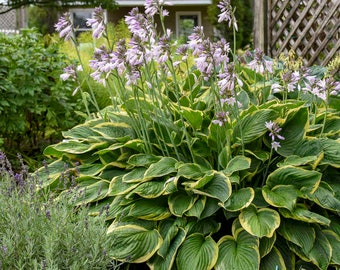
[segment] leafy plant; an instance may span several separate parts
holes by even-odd
[[[155,27],[152,23],[153,15],[159,13],[162,25],[164,11],[162,5],[147,2],[145,16],[133,9],[126,19],[133,36],[128,46],[121,41],[108,59],[107,49],[101,48],[91,64],[95,71],[94,78],[105,83],[107,87],[114,84],[112,104],[101,111],[98,117],[89,118],[86,122],[63,133],[64,141],[46,148],[44,153],[56,160],[49,165],[50,174],[45,178],[43,186],[52,188],[62,196],[67,192],[58,187],[65,167],[85,195],[74,205],[89,204],[94,215],[104,205],[109,204],[108,219],[111,223],[108,229],[108,238],[114,243],[109,255],[120,261],[130,263],[146,263],[150,269],[316,269],[339,268],[340,222],[338,212],[340,204],[339,191],[339,110],[331,105],[339,98],[339,82],[335,82],[322,67],[290,69],[290,63],[267,58],[259,49],[240,58],[231,54],[228,44],[222,40],[215,43],[206,38],[199,26],[190,37],[188,45],[178,47],[170,40],[170,33],[164,29],[163,36],[155,35]],[[231,10],[228,1],[222,1],[222,10]],[[234,26],[233,15],[228,18]]]
[[[32,30],[24,30],[21,34],[13,36],[0,35],[0,41],[2,45],[0,49],[0,130],[1,128],[0,136],[4,141],[3,147],[7,153],[15,150],[15,154],[19,151],[32,155],[37,151],[42,144],[46,146],[55,140],[60,139],[61,131],[69,128],[80,122],[80,117],[73,113],[76,110],[82,110],[77,98],[71,96],[75,84],[71,82],[62,82],[59,77],[62,73],[64,64],[67,60],[65,56],[59,53],[57,45],[46,45],[40,34]]]
[[[106,237],[105,210],[95,217],[90,217],[88,209],[84,206],[80,206],[76,210],[73,206],[72,200],[76,199],[75,194],[76,186],[69,189],[67,198],[56,200],[48,190],[37,192],[36,188],[40,183],[39,178],[35,179],[30,177],[26,168],[21,158],[22,166],[21,171],[17,173],[13,172],[11,165],[5,155],[1,151],[0,156],[0,202],[2,206],[0,213],[0,261],[1,269],[118,269],[118,263],[110,259],[108,254],[111,244]]]

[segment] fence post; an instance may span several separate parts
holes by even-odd
[[[267,26],[266,28],[267,22],[267,1],[265,0],[255,0],[254,3],[254,47],[257,48],[262,49],[266,54],[267,52]]]

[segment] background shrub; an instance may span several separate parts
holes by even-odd
[[[59,139],[61,131],[75,125],[81,119],[73,112],[81,109],[81,102],[78,102],[78,97],[72,97],[72,93],[75,87],[74,82],[64,82],[60,80],[60,74],[62,74],[67,60],[66,56],[60,53],[57,44],[49,44],[44,42],[42,35],[33,30],[25,30],[21,34],[14,36],[10,36],[0,35],[0,83],[0,138],[2,138],[3,143],[2,147],[9,153],[19,151],[31,156],[45,146],[44,141],[49,143]]]

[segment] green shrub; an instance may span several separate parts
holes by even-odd
[[[144,263],[152,269],[204,270],[209,269],[269,270],[280,269],[318,269],[339,268],[340,264],[340,201],[339,170],[340,164],[339,97],[340,83],[335,81],[326,68],[318,67],[305,68],[288,61],[267,58],[259,49],[241,56],[231,55],[228,45],[222,42],[211,42],[198,27],[190,38],[189,47],[177,47],[166,33],[154,35],[155,27],[141,14],[131,18],[130,28],[134,35],[130,44],[119,43],[116,50],[108,56],[107,51],[102,48],[92,63],[95,70],[114,94],[113,104],[102,110],[98,116],[63,133],[64,141],[46,148],[44,153],[56,160],[49,165],[51,173],[48,178],[42,177],[44,186],[52,188],[60,185],[65,167],[70,168],[66,171],[80,185],[85,197],[75,201],[75,205],[91,203],[93,213],[109,203],[108,218],[111,222],[107,234],[113,244],[110,255],[117,260],[133,264]],[[112,62],[122,64],[116,69],[105,65]],[[136,21],[145,23],[144,28],[136,27]],[[56,188],[62,197],[66,191]],[[155,10],[162,14],[162,6]],[[194,66],[187,60],[193,58]]]
[[[89,210],[84,206],[74,209],[73,203],[76,186],[68,190],[68,197],[55,201],[52,193],[46,191],[37,193],[36,187],[40,184],[39,179],[28,178],[28,173],[25,167],[18,173],[13,173],[10,163],[1,151],[0,156],[0,202],[1,206],[0,217],[0,269],[7,269],[85,269],[105,269],[111,265],[111,269],[118,269],[117,265],[109,258],[108,253],[111,245],[106,237],[105,210],[103,208],[102,214],[95,217],[88,216]]]
[[[74,112],[77,110],[82,110],[82,105],[77,98],[71,96],[74,89],[74,82],[62,82],[59,77],[63,72],[64,64],[67,60],[65,56],[59,53],[57,45],[45,44],[41,35],[32,30],[24,30],[21,34],[13,36],[0,35],[0,131],[0,136],[4,141],[3,147],[8,152],[15,152],[22,151],[27,154],[39,151],[39,147],[55,140],[60,139],[60,134],[61,130],[65,130],[80,122],[80,118]]]

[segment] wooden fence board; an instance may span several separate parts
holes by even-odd
[[[283,53],[287,54],[292,48],[298,55],[302,57],[305,65],[326,65],[339,53],[340,43],[339,45],[340,31],[340,0],[267,0],[267,28],[260,29],[256,29],[256,23],[254,35],[256,36],[258,31],[267,30],[266,43],[267,45],[263,48],[269,56],[276,57]]]

